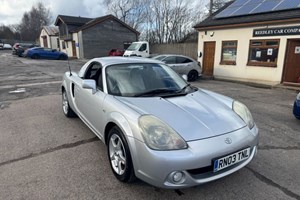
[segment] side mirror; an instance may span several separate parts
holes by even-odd
[[[188,79],[187,75],[185,74],[183,74],[182,77],[186,82]]]
[[[92,79],[84,79],[82,82],[82,88],[87,89],[92,89],[92,94],[95,94],[96,92],[96,81]]]

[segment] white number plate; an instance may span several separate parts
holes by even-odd
[[[228,167],[235,164],[247,159],[250,157],[250,148],[247,148],[232,154],[218,159],[214,161],[214,172],[216,172]]]

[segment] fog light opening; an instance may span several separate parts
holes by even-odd
[[[172,179],[174,183],[178,183],[182,182],[182,181],[184,177],[184,176],[183,172],[182,172],[177,171],[173,173],[172,178]]]

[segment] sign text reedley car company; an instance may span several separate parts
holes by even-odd
[[[286,27],[272,28],[258,29],[254,29],[253,32],[253,37],[270,36],[290,35],[300,35],[300,26],[294,26],[292,27]]]

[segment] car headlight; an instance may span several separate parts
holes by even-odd
[[[254,121],[252,116],[249,110],[245,105],[238,101],[234,101],[233,104],[233,110],[242,118],[244,122],[248,125],[249,129],[252,129],[254,126]]]
[[[149,148],[156,150],[175,150],[184,149],[188,147],[186,142],[170,127],[166,124],[157,118],[153,116],[149,115],[144,115],[139,118],[139,125],[141,129],[142,134],[146,144]]]
[[[300,101],[300,94],[299,92],[296,98],[296,99]]]

